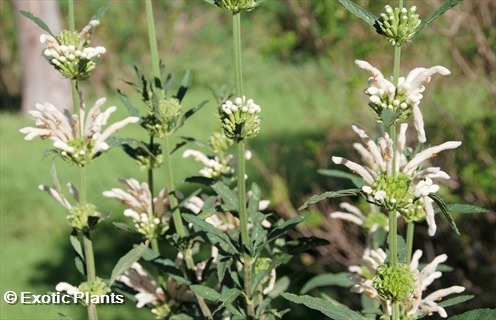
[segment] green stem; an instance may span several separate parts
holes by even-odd
[[[72,0],[68,0],[68,8],[69,26],[69,31],[75,31],[75,26],[74,9],[74,1]]]
[[[406,256],[407,261],[405,262],[409,265],[411,261],[412,254],[413,248],[413,243],[414,233],[415,223],[413,222],[408,222],[407,225],[407,230],[406,247],[407,251]]]
[[[156,34],[154,20],[152,2],[151,0],[146,0],[146,7],[147,23],[149,39],[151,59],[152,59],[152,67],[154,79],[154,83],[156,88],[161,88],[161,78],[160,65],[158,55],[158,51],[156,38]],[[159,90],[160,94],[160,99],[164,98],[163,90]]]
[[[247,301],[247,312],[249,317],[252,318],[255,316],[252,287],[252,258],[246,248],[250,242],[250,237],[248,231],[248,217],[246,207],[246,189],[245,174],[246,170],[245,159],[245,142],[243,140],[237,142],[237,158],[238,162],[237,167],[237,183],[238,191],[239,213],[241,239],[243,247],[244,263],[244,287]],[[235,72],[236,90],[236,96],[243,98],[242,62],[241,53],[241,19],[240,12],[238,12],[233,14],[233,45]]]
[[[233,43],[234,55],[235,69],[236,91],[236,96],[243,98],[243,92],[242,69],[241,46],[241,21],[240,12],[233,14]]]
[[[87,283],[89,288],[92,288],[92,284],[96,278],[96,272],[94,256],[93,247],[92,241],[90,237],[90,230],[84,232],[83,237],[83,245],[85,257],[86,270],[87,274]],[[96,310],[96,305],[90,302],[87,307],[88,319],[93,320],[99,319]]]
[[[152,198],[153,198],[154,192],[154,187],[153,166],[153,159],[151,159],[150,168],[148,168],[148,172],[147,173],[149,190]],[[150,245],[153,251],[160,253],[158,243],[158,241],[156,237],[154,237],[150,239]],[[152,199],[151,204],[152,209],[149,214],[149,218],[151,222],[152,221],[154,217],[153,216],[155,211],[155,207]],[[154,138],[151,134],[150,137],[149,150],[153,149],[154,142]]]

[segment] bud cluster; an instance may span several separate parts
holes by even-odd
[[[388,5],[385,6],[386,13],[381,13],[380,17],[377,21],[378,28],[378,32],[394,45],[400,46],[404,43],[411,41],[416,32],[416,28],[420,25],[421,21],[418,14],[416,12],[416,7],[412,6],[410,9],[402,8],[397,8],[393,9]]]
[[[249,99],[238,97],[234,99],[234,103],[229,100],[222,104],[221,109],[221,118],[223,131],[227,138],[238,141],[255,137],[259,133],[261,121],[259,114],[261,110],[260,106],[254,103],[253,99]]]
[[[99,24],[99,20],[93,20],[79,33],[73,31],[63,30],[55,37],[48,35],[41,35],[40,42],[49,46],[42,53],[48,61],[61,73],[63,77],[75,80],[83,80],[88,78],[90,72],[94,69],[99,61],[100,56],[106,52],[105,48],[101,46],[93,47],[89,46],[91,35],[91,29],[95,27]]]
[[[416,277],[409,265],[403,264],[399,264],[395,267],[384,264],[378,267],[372,280],[373,286],[377,291],[380,299],[395,302],[408,298],[414,291],[416,281]]]
[[[214,4],[219,7],[226,10],[231,11],[236,14],[242,11],[250,11],[254,9],[262,0],[213,0],[213,5]]]
[[[96,211],[96,207],[92,204],[79,204],[74,206],[70,209],[69,214],[67,217],[70,225],[74,228],[78,230],[84,230],[89,228],[88,221],[90,217],[100,217],[100,214]]]
[[[148,115],[143,118],[142,125],[152,136],[161,138],[171,133],[175,130],[181,115],[181,111],[182,107],[179,100],[176,98],[167,98],[159,100],[153,98],[148,101]]]

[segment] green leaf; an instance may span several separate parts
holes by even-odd
[[[81,244],[77,236],[75,235],[71,235],[70,238],[70,242],[74,249],[77,254],[82,258],[84,258],[83,252],[82,249]]]
[[[193,320],[195,319],[186,314],[176,314],[172,316],[168,319],[173,320]]]
[[[447,320],[492,320],[496,319],[496,309],[490,309],[487,308],[483,309],[478,309],[469,311],[462,314],[451,317]]]
[[[102,17],[106,11],[108,7],[108,5],[107,5],[100,7],[96,14],[92,16],[91,20],[101,20]]]
[[[326,192],[320,195],[315,195],[313,196],[302,205],[298,210],[302,210],[307,208],[310,205],[329,198],[335,198],[349,196],[356,196],[361,194],[361,189],[357,188],[358,189],[347,189],[335,192],[333,191]]]
[[[387,132],[390,126],[395,122],[397,118],[399,113],[391,110],[385,109],[382,110],[381,115],[382,121],[383,119],[382,126],[384,131]]]
[[[421,30],[431,22],[437,18],[445,12],[454,6],[455,6],[461,2],[463,0],[448,0],[437,10],[433,13],[426,19],[422,21],[420,25],[416,28],[415,32],[417,33]]]
[[[119,260],[112,271],[111,276],[109,282],[110,287],[119,275],[120,275],[130,268],[134,262],[138,261],[142,256],[147,247],[146,243],[142,243],[129,251],[129,252],[119,259]]]
[[[183,78],[180,86],[176,95],[176,98],[180,101],[182,101],[191,83],[192,77],[192,75],[191,70],[187,70]]]
[[[461,295],[453,298],[448,299],[437,303],[439,306],[444,307],[442,308],[462,303],[471,299],[474,298],[474,295]]]
[[[239,210],[239,203],[237,194],[231,190],[228,186],[223,183],[219,181],[217,181],[211,185],[211,188],[221,197],[224,202],[225,206],[223,206],[224,209],[229,211],[232,210]]]
[[[83,260],[82,257],[78,256],[76,256],[74,260],[75,265],[77,270],[84,276],[86,276],[86,274],[85,265]]]
[[[196,295],[210,301],[218,301],[221,296],[220,293],[209,287],[201,285],[191,285],[190,288],[195,294]]]
[[[345,271],[340,273],[331,273],[318,275],[309,280],[303,287],[300,292],[302,294],[308,293],[311,290],[319,287],[330,286],[350,287],[355,283],[347,278],[351,275]]]
[[[31,13],[26,11],[22,11],[22,10],[18,12],[35,23],[43,30],[47,32],[52,36],[55,37],[55,36],[51,31],[44,21],[43,21],[39,18],[35,16]]]
[[[240,294],[241,296],[241,291],[237,289],[233,288],[232,289],[228,289],[221,293],[221,294],[217,301],[221,301],[222,302],[218,307],[213,313],[214,314],[221,310],[227,306],[232,304],[237,298]]]
[[[146,261],[148,261],[155,265],[156,267],[165,272],[171,277],[176,280],[179,285],[190,285],[190,281],[184,278],[182,272],[177,267],[175,262],[169,259],[163,258],[158,253],[147,247],[144,251],[142,258]]]
[[[447,205],[448,210],[450,211],[459,213],[464,214],[483,213],[485,213],[490,212],[487,209],[476,206],[464,204],[450,204],[452,205]]]
[[[287,290],[290,284],[290,280],[288,276],[284,276],[280,278],[279,278],[274,285],[274,287],[268,294],[268,295],[270,298],[274,298],[278,297],[281,293]]]
[[[287,230],[292,229],[298,224],[308,219],[311,215],[310,213],[304,213],[306,214],[299,215],[288,220],[287,220],[280,225],[273,229],[269,234],[267,238],[267,242],[269,242],[275,239],[286,232]]]
[[[282,249],[286,252],[291,253],[289,254],[295,255],[300,253],[314,248],[320,246],[327,245],[330,243],[328,240],[315,237],[303,237],[290,241],[286,242],[285,246]]]
[[[178,129],[183,126],[185,121],[190,117],[193,115],[203,107],[205,106],[208,101],[204,101],[197,105],[197,106],[192,108],[186,112],[184,114],[176,126],[176,129]]]
[[[230,239],[227,235],[223,233],[211,224],[195,216],[195,215],[183,213],[182,215],[185,220],[190,223],[197,227],[201,230],[206,232],[207,234],[216,238],[220,242],[222,249],[229,253],[233,254],[237,254],[239,253],[235,246],[232,243]]]
[[[429,197],[436,202],[436,203],[441,211],[448,221],[450,225],[456,233],[458,235],[460,235],[459,231],[454,220],[449,212],[448,208],[445,202],[436,194],[429,194]]]
[[[131,233],[136,233],[136,230],[132,227],[125,223],[117,222],[113,222],[113,225],[117,228],[124,231]]]
[[[321,169],[317,171],[318,173],[327,176],[331,176],[331,177],[348,179],[358,188],[362,188],[365,184],[363,178],[357,175],[346,172],[339,170],[323,169]]]
[[[309,296],[300,296],[288,293],[282,293],[281,295],[286,299],[290,301],[298,304],[302,304],[312,309],[319,311],[328,317],[335,320],[364,320],[365,318],[358,313],[341,304],[339,304],[320,298],[313,297]]]
[[[130,116],[140,116],[140,112],[139,111],[130,101],[127,97],[127,96],[122,93],[121,90],[117,89],[117,92],[120,100],[124,105],[127,109]]]
[[[375,15],[361,7],[356,4],[350,0],[339,0],[340,3],[349,11],[356,16],[364,21],[371,26],[374,27],[374,26],[376,22],[377,18]]]

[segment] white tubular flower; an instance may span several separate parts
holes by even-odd
[[[408,220],[419,221],[419,213],[414,208],[417,202],[423,205],[423,209],[429,228],[429,235],[434,235],[436,228],[434,217],[434,210],[429,195],[434,194],[440,189],[433,181],[437,179],[450,179],[449,175],[436,167],[419,170],[420,165],[425,161],[436,156],[439,152],[450,149],[455,149],[461,145],[461,141],[450,141],[421,151],[408,161],[404,153],[406,140],[406,132],[408,124],[402,123],[396,144],[396,163],[393,164],[393,140],[386,134],[375,142],[360,128],[353,126],[353,130],[357,133],[362,140],[362,144],[355,144],[354,146],[364,160],[365,166],[340,157],[332,157],[332,161],[337,164],[343,164],[363,178],[366,185],[362,187],[368,201],[391,210],[397,210]],[[358,221],[356,216],[353,220]]]
[[[230,176],[234,174],[233,164],[234,158],[232,155],[228,155],[222,159],[218,156],[214,156],[210,157],[201,152],[196,150],[188,149],[183,154],[183,158],[193,157],[195,161],[202,163],[205,167],[199,171],[200,175],[209,178],[215,179],[217,180],[222,178],[222,176]]]
[[[364,228],[368,232],[374,232],[381,228],[387,231],[389,227],[387,217],[380,212],[376,212],[376,211],[372,205],[370,210],[366,215],[358,208],[350,204],[342,202],[344,203],[340,203],[339,207],[346,211],[337,211],[330,213],[330,217],[334,219],[340,219],[351,222],[355,224]]]
[[[73,295],[80,292],[80,290],[76,287],[66,282],[61,282],[57,284],[55,289],[59,292],[65,292],[69,295]]]
[[[102,131],[112,113],[116,111],[116,107],[110,107],[102,113],[100,109],[105,102],[107,98],[102,98],[97,100],[86,116],[84,102],[79,115],[71,115],[68,110],[60,111],[49,103],[41,104],[37,104],[35,110],[29,112],[35,122],[36,127],[26,127],[21,129],[20,132],[26,135],[24,140],[31,140],[38,136],[43,139],[49,139],[53,141],[53,147],[63,158],[72,162],[80,166],[84,166],[103,152],[109,149],[109,145],[105,142],[109,137],[125,126],[130,123],[135,123],[139,121],[139,117],[129,117],[111,125]]]
[[[121,276],[117,276],[117,280],[123,283],[132,289],[136,291],[135,297],[137,300],[137,308],[141,308],[148,304],[157,305],[165,301],[165,295],[163,289],[159,286],[157,284],[150,273],[142,267],[139,263],[135,262],[129,270],[125,271]]]
[[[429,68],[416,68],[411,71],[406,78],[402,77],[398,78],[398,86],[396,87],[388,80],[386,80],[382,73],[368,62],[356,59],[355,63],[361,68],[369,72],[371,75],[368,82],[369,86],[364,92],[370,97],[369,105],[371,106],[380,122],[382,121],[382,111],[385,109],[393,111],[398,114],[397,119],[401,121],[405,121],[413,114],[415,127],[418,133],[417,137],[420,143],[426,142],[423,119],[419,107],[420,102],[423,97],[422,93],[425,89],[424,84],[429,83],[433,74],[438,73],[442,75],[449,75],[450,71],[446,68],[441,66],[436,66]]]
[[[135,179],[121,179],[118,180],[126,186],[127,191],[118,188],[114,188],[109,191],[104,191],[103,194],[106,197],[115,198],[128,207],[124,212],[124,215],[132,218],[138,232],[144,235],[149,239],[155,238],[166,232],[168,228],[168,223],[170,216],[167,211],[168,205],[168,194],[165,188],[160,191],[158,197],[154,198],[152,207],[152,196],[148,184],[145,182],[141,183]]]
[[[376,272],[379,266],[383,265],[387,257],[386,253],[380,248],[376,250],[367,249],[364,254],[362,258],[361,265],[357,266],[350,266],[349,270],[353,275],[351,276],[351,280],[357,283],[351,288],[351,292],[362,293],[371,298],[378,298],[378,292],[374,287],[372,283],[372,279]]]
[[[437,290],[423,298],[422,296],[432,282],[442,276],[441,272],[436,270],[439,264],[445,262],[448,257],[444,254],[438,256],[421,270],[419,270],[419,260],[423,254],[422,250],[417,250],[413,255],[410,267],[417,277],[415,288],[409,305],[407,305],[407,314],[417,319],[427,315],[431,316],[435,312],[439,314],[442,318],[447,318],[447,314],[444,308],[437,304],[442,298],[450,294],[463,292],[465,288],[461,286],[454,286],[444,289]]]

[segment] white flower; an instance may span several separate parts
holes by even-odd
[[[376,232],[380,227],[387,231],[389,227],[388,224],[387,217],[380,212],[375,212],[378,210],[373,210],[377,207],[371,206],[368,214],[364,214],[360,209],[350,204],[343,202],[338,206],[345,211],[337,211],[330,213],[330,217],[334,219],[340,219],[348,221],[353,223],[364,228],[369,232]]]
[[[112,113],[116,111],[116,107],[110,107],[103,112],[100,109],[107,99],[101,98],[95,102],[94,106],[89,111],[86,116],[84,103],[80,111],[80,115],[70,114],[69,110],[60,111],[50,103],[40,104],[36,104],[36,109],[29,112],[32,117],[35,121],[36,127],[26,127],[21,129],[20,132],[26,135],[24,140],[31,140],[38,136],[43,139],[51,139],[55,150],[59,152],[63,157],[81,166],[84,166],[101,153],[110,148],[106,141],[109,137],[125,126],[130,123],[135,123],[139,121],[139,117],[130,117],[109,126],[104,130],[103,129]]]
[[[170,215],[167,210],[168,206],[168,197],[167,190],[164,188],[160,191],[158,197],[154,198],[152,203],[152,196],[148,184],[145,182],[141,183],[135,179],[121,179],[118,180],[126,186],[127,191],[118,188],[114,188],[109,191],[104,191],[103,194],[106,197],[115,198],[128,207],[124,212],[124,215],[132,218],[138,231],[149,238],[153,238],[167,231]]]
[[[430,235],[434,235],[436,228],[434,217],[434,210],[429,195],[438,191],[439,187],[433,183],[433,179],[450,179],[449,175],[436,167],[419,170],[420,165],[426,160],[435,156],[441,151],[456,148],[461,145],[461,141],[450,141],[421,151],[408,161],[404,153],[405,148],[407,124],[402,122],[396,145],[396,157],[393,157],[393,140],[386,133],[375,142],[359,127],[353,125],[353,130],[359,135],[363,144],[354,144],[354,148],[362,155],[365,166],[340,157],[332,157],[332,161],[337,164],[342,164],[362,177],[366,185],[362,189],[369,201],[390,210],[397,210],[403,214],[410,206],[414,205],[415,200],[421,200],[423,204]]]
[[[361,265],[355,266],[351,266],[347,269],[352,273],[351,280],[357,283],[352,287],[351,291],[358,293],[363,293],[370,298],[378,298],[378,293],[373,284],[372,279],[375,274],[378,267],[383,265],[387,257],[386,253],[380,248],[376,250],[366,249],[361,261]]]
[[[422,93],[425,89],[424,84],[429,83],[433,74],[438,73],[442,75],[449,75],[450,71],[446,68],[441,66],[436,66],[429,68],[416,68],[411,71],[406,78],[402,77],[398,78],[398,85],[396,88],[393,83],[385,78],[381,72],[366,61],[356,60],[355,63],[361,68],[369,72],[371,76],[368,81],[369,88],[365,90],[365,93],[370,96],[370,103],[378,118],[381,119],[382,110],[387,109],[397,112],[399,120],[406,120],[412,113],[413,115],[418,141],[422,143],[426,142],[423,119],[419,107],[420,102],[423,97]]]
[[[461,293],[466,289],[461,286],[454,286],[436,291],[427,295],[426,297],[422,297],[423,292],[427,290],[428,286],[436,279],[440,278],[443,274],[439,271],[436,270],[439,264],[445,262],[447,259],[447,255],[443,254],[438,256],[421,270],[419,268],[419,260],[422,255],[422,250],[418,250],[413,254],[410,266],[417,277],[415,288],[412,296],[411,303],[407,308],[407,314],[416,318],[421,318],[427,315],[432,315],[435,311],[443,318],[448,317],[445,309],[437,304],[442,298],[453,293]]]
[[[55,290],[61,292],[63,291],[67,292],[68,295],[73,295],[80,292],[79,288],[74,286],[66,282],[61,282],[57,284]]]
[[[141,308],[148,304],[156,305],[165,301],[165,297],[163,289],[159,286],[149,272],[142,267],[139,263],[135,262],[130,269],[126,271],[121,275],[117,277],[117,280],[123,283],[137,292],[134,297],[137,299],[137,308]]]
[[[203,153],[196,150],[188,149],[183,152],[183,158],[193,157],[195,161],[200,162],[205,166],[199,171],[200,175],[209,178],[215,179],[219,179],[223,176],[228,175],[233,175],[234,173],[233,165],[234,157],[231,155],[227,155],[225,158],[221,159],[217,156],[209,157]]]

